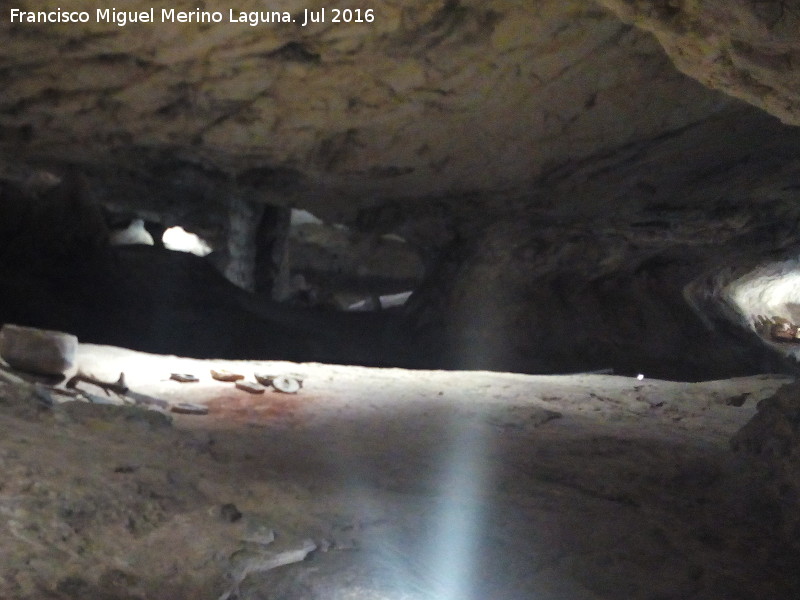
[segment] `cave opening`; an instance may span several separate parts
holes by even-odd
[[[213,251],[209,244],[196,234],[187,231],[180,226],[173,226],[166,229],[163,234],[161,240],[163,247],[169,250],[183,252],[187,252],[202,257],[207,255]]]

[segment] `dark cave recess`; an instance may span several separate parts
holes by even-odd
[[[613,369],[614,373],[681,380],[711,379],[764,372],[794,372],[794,365],[742,327],[717,315],[705,324],[683,296],[683,285],[696,273],[692,255],[673,251],[643,253],[629,242],[583,228],[543,227],[522,237],[520,222],[485,229],[479,237],[454,239],[437,254],[408,303],[397,309],[357,313],[278,302],[266,294],[254,294],[232,285],[207,259],[150,246],[109,246],[106,222],[98,206],[63,186],[30,198],[5,186],[0,207],[0,322],[74,332],[84,342],[116,345],[149,352],[198,357],[272,359],[418,368],[483,369],[536,373],[563,373]],[[519,252],[521,242],[537,248],[537,252]],[[618,257],[609,267],[607,256]]]

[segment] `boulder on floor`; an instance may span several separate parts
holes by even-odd
[[[78,340],[76,336],[66,333],[7,324],[0,329],[0,356],[13,368],[33,373],[45,375],[61,375],[74,366]]]

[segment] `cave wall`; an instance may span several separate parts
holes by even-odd
[[[641,230],[639,244],[617,230],[595,231],[582,227],[537,227],[532,234],[525,222],[495,224],[477,241],[452,252],[464,256],[445,272],[439,272],[435,283],[423,288],[409,309],[413,319],[422,323],[425,344],[437,347],[447,368],[490,369],[537,373],[569,373],[611,369],[614,373],[682,380],[712,379],[761,372],[785,372],[793,369],[792,364],[763,346],[757,337],[708,306],[704,314],[696,312],[686,298],[685,289],[704,269],[712,272],[722,268],[725,253],[699,245],[677,249],[664,241],[658,226]],[[723,298],[714,295],[713,303]]]
[[[150,352],[198,357],[241,358],[257,357],[301,361],[317,361],[378,366],[397,363],[405,352],[383,337],[386,329],[399,330],[388,314],[348,314],[332,311],[315,311],[272,301],[270,294],[254,294],[227,280],[208,259],[155,246],[139,245],[112,246],[102,206],[91,199],[81,181],[69,179],[34,196],[9,184],[0,186],[0,321],[71,332],[84,342],[116,345]]]
[[[254,295],[212,270],[209,261],[156,248],[112,248],[102,204],[88,178],[70,175],[36,193],[8,184],[3,189],[3,308],[0,320],[73,331],[86,341],[116,344],[156,352],[237,358],[260,357],[381,365],[509,370],[538,373],[558,373],[611,368],[619,373],[688,380],[794,369],[723,308],[723,274],[744,272],[769,256],[797,253],[796,233],[800,219],[794,192],[800,175],[796,159],[800,135],[752,109],[734,108],[681,131],[624,147],[621,151],[567,164],[541,181],[536,193],[541,200],[488,210],[481,198],[462,196],[430,202],[389,204],[360,211],[350,230],[337,227],[297,231],[298,241],[321,246],[305,258],[308,264],[342,264],[316,256],[330,242],[332,250],[352,238],[368,242],[397,231],[417,251],[425,271],[407,307],[384,314],[352,315],[274,303],[269,288]],[[228,233],[217,239],[236,242],[254,267],[263,220],[241,218],[249,233]],[[273,208],[276,235],[288,227],[286,209]],[[390,256],[382,267],[396,277],[404,271]],[[369,251],[369,243],[352,259],[356,265]],[[230,181],[226,198],[236,197],[235,182]],[[716,145],[712,161],[707,159],[711,138]],[[222,223],[236,205],[228,202]]]
[[[32,24],[0,19],[0,171],[4,320],[84,331],[88,338],[157,351],[233,356],[266,351],[269,357],[412,366],[442,366],[552,372],[607,368],[674,378],[703,378],[790,367],[726,306],[713,276],[796,253],[800,134],[762,110],[793,124],[793,3],[633,2],[543,1],[416,0],[380,3],[370,24],[128,24]],[[108,249],[108,223],[136,217],[161,228],[180,226],[201,236],[215,250],[206,261],[142,248]],[[399,291],[400,282],[417,290],[404,308],[359,316],[338,314],[318,298]],[[288,221],[292,209],[305,209],[340,228],[299,241]],[[287,0],[279,7],[297,18],[307,6]],[[406,240],[402,253],[385,252],[385,239]],[[42,10],[45,2],[25,0],[19,9]],[[202,10],[227,12],[228,6],[212,0]],[[151,7],[139,1],[126,4],[126,11]],[[179,1],[170,8],[194,10],[195,6]],[[95,10],[83,0],[71,8]]]
[[[512,216],[480,226],[480,218],[454,220],[458,236],[450,248],[442,252],[451,262],[437,270],[408,309],[428,329],[427,344],[439,346],[447,364],[454,367],[493,368],[552,373],[613,368],[618,372],[678,379],[703,379],[767,371],[790,372],[796,369],[789,353],[757,334],[750,320],[732,308],[725,286],[763,262],[798,255],[797,233],[800,222],[796,192],[800,171],[795,155],[800,147],[798,133],[753,110],[737,108],[671,135],[648,140],[590,160],[568,164],[540,184],[536,205],[519,206]]]

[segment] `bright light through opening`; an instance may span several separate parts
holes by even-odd
[[[796,360],[800,360],[800,347],[792,338],[791,343],[775,337],[773,328],[782,325],[792,332],[800,321],[800,258],[780,262],[766,263],[739,277],[722,285],[720,294],[725,306],[735,311],[740,322],[760,335],[762,339],[786,355],[793,356]]]
[[[162,240],[164,247],[170,250],[191,253],[200,256],[206,256],[213,250],[210,246],[196,234],[185,231],[182,227],[176,226],[167,229],[162,236]]]

